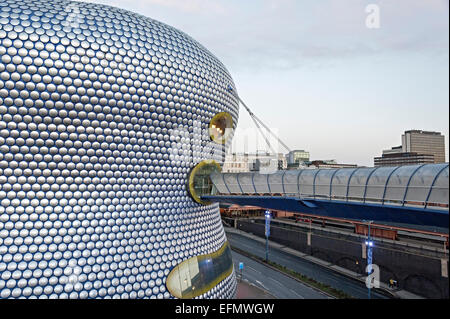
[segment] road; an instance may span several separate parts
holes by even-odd
[[[232,251],[233,261],[238,279],[240,275],[239,262],[244,262],[244,269],[242,272],[242,280],[249,282],[265,290],[277,299],[324,299],[329,298],[328,296],[287,276],[280,272],[266,266],[234,251]]]
[[[304,275],[317,281],[335,288],[348,294],[355,298],[363,299],[367,299],[368,295],[368,291],[364,283],[352,279],[333,271],[302,258],[279,250],[275,248],[271,247],[269,255],[269,259],[274,262]],[[241,235],[229,232],[227,232],[227,237],[231,245],[246,251],[250,252],[258,257],[265,258],[265,247],[263,243],[253,240]],[[387,297],[377,292],[372,290],[371,294],[371,298],[376,299],[386,299]]]

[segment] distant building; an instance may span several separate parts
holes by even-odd
[[[357,164],[342,164],[338,163],[334,160],[313,160],[315,161],[311,161],[309,167],[313,167],[318,169],[329,168],[354,168],[358,167]]]
[[[227,173],[231,173],[250,172],[259,171],[264,173],[267,172],[267,173],[279,170],[283,170],[287,169],[287,162],[285,156],[282,154],[274,154],[262,151],[259,151],[255,153],[241,153],[243,154],[235,153],[226,155],[225,161],[221,172]]]
[[[310,163],[309,161],[305,162],[301,162],[297,163],[287,164],[287,170],[295,170],[309,168],[307,167],[311,164]]]
[[[274,158],[257,158],[254,163],[253,168],[250,170],[254,172],[259,172],[264,174],[268,174],[273,173],[279,170],[278,164],[278,160]]]
[[[391,148],[392,149],[386,150],[384,150],[382,151],[382,155],[385,155],[398,154],[403,152],[403,148],[401,144],[400,146],[396,146]]]
[[[434,163],[441,163],[445,162],[445,138],[440,132],[436,132],[417,130],[410,130],[405,132],[402,136],[402,151],[406,153],[429,154],[434,155]]]
[[[419,130],[408,130],[402,136],[402,145],[393,147],[390,149],[382,151],[382,157],[374,157],[374,167],[385,166],[414,165],[418,164],[439,163],[445,162],[445,137],[438,132],[425,131]]]
[[[281,170],[286,170],[288,166],[287,160],[284,154],[279,153],[278,156],[278,169]]]
[[[222,170],[225,173],[232,173],[249,172],[250,170],[248,155],[249,154],[238,154],[234,153],[232,154],[226,155],[224,164]]]
[[[290,151],[286,156],[288,164],[290,164],[302,162],[309,161],[310,157],[310,153],[304,150],[292,150],[294,151]]]
[[[429,154],[425,154],[409,153],[400,152],[400,153],[387,154],[383,154],[382,157],[374,157],[374,167],[387,166],[396,166],[407,165],[428,164],[435,163],[434,155]]]
[[[308,162],[310,159],[310,153],[304,150],[294,150],[290,152],[286,155],[287,163],[287,165],[300,164],[304,162]]]

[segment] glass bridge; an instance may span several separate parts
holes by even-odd
[[[326,169],[311,169],[280,171],[273,174],[247,173],[226,173],[222,174],[216,171],[209,175],[214,186],[213,192],[205,193],[198,195],[205,201],[235,203],[241,205],[252,205],[272,209],[309,213],[326,216],[365,220],[383,221],[444,227],[448,228],[449,196],[449,163],[390,167]]]

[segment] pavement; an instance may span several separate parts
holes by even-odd
[[[266,291],[252,284],[245,281],[238,281],[237,287],[236,298],[234,299],[275,299],[275,297],[270,294]]]
[[[316,289],[306,285],[281,272],[255,260],[247,257],[232,250],[233,261],[235,266],[235,271],[239,283],[243,284],[240,293],[238,287],[238,297],[246,298],[250,299],[264,297],[280,299],[325,299],[330,298],[328,295]],[[244,268],[241,273],[239,269],[239,262],[244,263]],[[256,288],[260,291],[255,290],[250,288]],[[247,289],[250,291],[243,291]]]
[[[365,276],[308,255],[269,240],[269,259],[277,263],[304,275],[317,281],[323,283],[340,290],[356,298],[364,299],[368,298],[368,291],[365,285]],[[265,239],[256,236],[230,227],[225,227],[230,244],[259,257],[265,258]],[[421,299],[422,297],[403,290],[396,290],[390,289],[386,284],[382,283],[380,288],[384,290],[384,295],[372,289],[371,298],[376,299],[386,299],[389,294],[394,298],[409,299]]]

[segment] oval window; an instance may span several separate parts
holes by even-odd
[[[221,167],[216,161],[212,160],[206,160],[201,162],[194,167],[189,174],[188,179],[188,190],[192,198],[198,203],[204,205],[208,205],[212,203],[201,199],[202,195],[213,195],[217,193],[217,191],[210,177],[210,174],[216,172],[221,173]]]
[[[174,297],[183,299],[194,298],[203,294],[212,289],[218,284],[232,274],[233,270],[233,264],[231,250],[227,241],[218,251],[208,254],[193,257],[186,260],[174,267],[167,277],[166,284],[167,289]]]
[[[211,140],[219,144],[225,144],[228,138],[232,131],[233,125],[233,121],[232,116],[226,112],[222,112],[215,115],[210,122],[209,127],[209,132]]]

